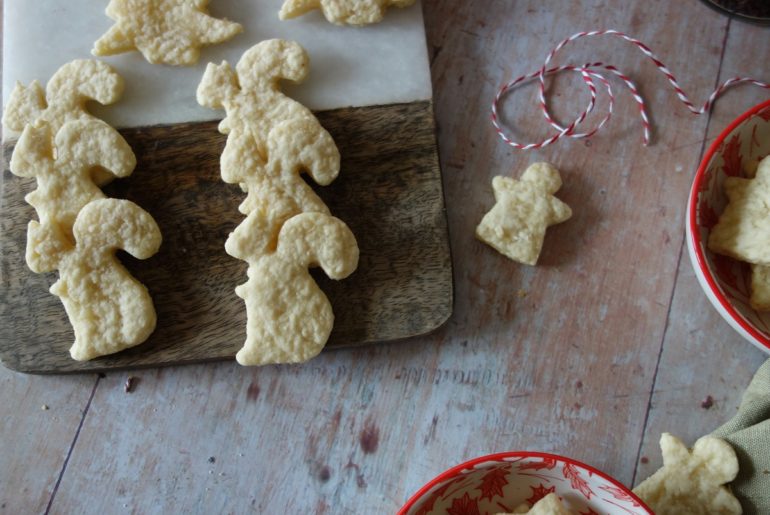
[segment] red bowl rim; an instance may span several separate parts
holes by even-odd
[[[688,222],[692,246],[699,268],[712,293],[722,307],[743,330],[768,349],[770,349],[770,339],[748,322],[731,304],[718,286],[709,268],[701,245],[702,241],[696,222],[697,204],[697,197],[700,186],[704,179],[706,170],[718,148],[739,125],[760,111],[770,106],[770,99],[754,106],[737,118],[725,129],[719,135],[710,146],[704,156],[696,172],[693,184],[690,192]]]
[[[505,458],[528,457],[552,459],[581,467],[609,482],[614,486],[624,491],[645,510],[651,515],[655,514],[643,501],[626,486],[603,472],[591,466],[568,457],[548,453],[531,451],[507,451],[478,457],[455,466],[440,474],[417,491],[396,514],[404,515],[428,492],[438,484],[459,475],[463,471],[486,461],[503,462]]]

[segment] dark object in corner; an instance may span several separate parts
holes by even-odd
[[[770,26],[770,3],[766,0],[702,0],[705,4],[721,13],[728,15],[738,20],[761,25]]]

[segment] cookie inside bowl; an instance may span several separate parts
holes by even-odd
[[[707,246],[710,233],[729,201],[725,192],[725,180],[729,177],[752,178],[759,161],[770,154],[770,100],[751,109],[733,122],[714,142],[707,152],[697,172],[690,197],[687,241],[692,263],[699,281],[709,299],[720,313],[740,334],[766,352],[770,352],[770,311],[759,311],[753,308],[750,301],[752,273],[762,274],[761,268],[711,251]]]
[[[566,508],[573,513],[600,513],[612,515],[624,515],[653,514],[639,498],[619,482],[596,469],[566,457],[544,453],[521,451],[515,451],[480,457],[447,470],[420,489],[399,511],[399,515],[443,515],[449,513],[469,513],[488,514],[511,513],[522,505],[530,507],[551,493],[555,493]]]

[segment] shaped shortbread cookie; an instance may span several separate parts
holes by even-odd
[[[112,104],[121,97],[124,87],[123,79],[109,65],[95,60],[74,60],[60,67],[48,82],[44,91],[39,81],[33,81],[28,87],[17,82],[9,97],[3,116],[4,129],[15,134],[21,133],[26,125],[41,121],[50,125],[54,134],[68,121],[87,119],[96,119],[86,110],[85,103],[92,100],[104,105]]]
[[[36,250],[41,256],[46,256],[51,266],[59,269],[59,278],[50,289],[51,293],[60,297],[74,330],[76,340],[69,351],[75,360],[87,360],[115,352],[143,343],[155,328],[156,315],[152,301],[146,288],[129,274],[115,256],[116,249],[123,249],[138,259],[146,259],[156,253],[161,243],[161,233],[153,218],[131,201],[106,198],[92,201],[79,212],[73,228],[75,244],[57,252]],[[33,239],[30,243],[33,247],[41,243]]]
[[[27,264],[34,272],[45,272],[53,270],[45,257],[45,248],[60,248],[73,241],[73,225],[80,210],[90,202],[105,196],[92,179],[93,167],[99,167],[105,173],[118,177],[128,176],[134,169],[136,162],[134,154],[123,138],[104,122],[95,119],[66,122],[52,139],[49,125],[44,122],[26,127],[15,148],[10,165],[11,172],[19,176],[36,178],[37,188],[26,196],[25,200],[34,207],[38,216],[38,221],[31,221],[28,226]],[[31,246],[33,240],[40,243]]]
[[[38,81],[34,81],[28,86],[17,83],[10,95],[3,114],[3,125],[6,136],[18,136],[27,125],[42,123],[48,124],[52,138],[67,122],[81,120],[99,120],[86,110],[86,102],[93,101],[106,105],[116,102],[122,94],[124,87],[123,79],[107,64],[94,60],[75,60],[61,66],[48,82],[44,91]],[[111,180],[113,176],[96,167],[93,172],[94,180],[101,185]],[[115,130],[115,137],[123,138]]]
[[[755,265],[751,264],[751,271],[750,304],[756,311],[770,311],[770,266],[762,265]]]
[[[285,0],[279,13],[280,19],[284,20],[301,16],[313,10],[320,9],[327,20],[334,24],[363,25],[380,22],[384,17],[386,10],[390,7],[402,8],[414,4],[415,0]]]
[[[278,86],[281,79],[299,82],[307,75],[308,59],[304,49],[296,42],[270,39],[256,45],[243,54],[234,71],[226,61],[219,65],[209,64],[197,90],[197,100],[203,106],[226,109],[226,116],[219,125],[219,131],[229,136],[220,161],[222,179],[226,182],[240,185],[248,195],[238,208],[247,217],[228,237],[225,247],[228,254],[248,262],[248,282],[236,288],[236,293],[246,301],[248,319],[246,344],[237,355],[238,362],[245,365],[300,362],[312,358],[324,347],[333,326],[333,316],[329,302],[307,272],[307,267],[321,265],[331,278],[341,279],[353,272],[359,260],[356,239],[344,223],[330,215],[328,208],[299,175],[305,171],[319,185],[328,185],[338,176],[341,157],[333,140],[309,109],[283,94]]]
[[[558,494],[552,492],[547,495],[538,501],[530,508],[528,503],[526,503],[518,507],[510,514],[501,513],[497,515],[529,514],[527,515],[570,515],[570,513],[564,506],[557,495]]]
[[[276,251],[278,232],[286,220],[302,212],[316,212],[329,215],[328,208],[299,175],[306,170],[311,178],[320,185],[329,185],[337,176],[340,164],[339,152],[328,134],[315,132],[315,125],[305,118],[292,122],[284,122],[276,126],[270,133],[267,140],[268,162],[263,165],[257,165],[250,172],[231,176],[223,173],[224,181],[243,184],[249,194],[239,207],[240,211],[248,216],[229,237],[225,246],[227,253],[252,264],[265,254]],[[226,170],[235,170],[234,166]]]
[[[246,344],[235,356],[241,365],[258,365],[276,363],[295,363],[308,360],[319,353],[327,341],[333,326],[334,317],[330,303],[308,272],[308,267],[320,266],[331,279],[343,279],[357,268],[359,252],[355,237],[343,222],[329,215],[318,213],[302,213],[288,220],[281,228],[275,253],[263,256],[248,268],[248,281],[236,288],[236,294],[245,300],[248,319]]]
[[[709,249],[717,253],[727,255],[753,264],[770,265],[770,156],[760,162],[754,179],[746,179],[738,177],[727,177],[724,182],[724,189],[729,201],[715,226],[711,230],[708,243]]]
[[[217,65],[209,63],[197,91],[197,100],[202,106],[226,110],[226,116],[219,124],[220,133],[229,135],[221,159],[221,166],[223,177],[227,175],[235,176],[255,167],[251,159],[267,160],[267,136],[274,127],[286,121],[308,120],[304,130],[313,138],[331,138],[309,109],[280,92],[279,81],[283,79],[299,83],[308,75],[308,57],[303,48],[296,42],[275,39],[261,42],[245,52],[238,62],[234,71],[227,62]],[[256,145],[257,154],[253,156],[252,145]]]
[[[139,50],[148,62],[155,64],[182,65],[191,65],[197,62],[202,46],[220,43],[243,31],[242,25],[230,21],[217,19],[208,15],[207,8],[209,0],[111,0],[106,9],[107,16],[116,22],[111,28],[94,43],[93,54],[99,56],[106,56],[135,50]]]
[[[632,490],[658,515],[706,514],[713,515],[723,515],[742,514],[741,504],[724,485],[736,478],[739,468],[735,452],[728,443],[718,438],[707,436],[700,438],[695,444],[692,451],[688,450],[682,441],[670,434],[664,433],[660,442],[663,458],[663,467]]]
[[[562,186],[558,170],[547,163],[535,163],[528,167],[520,180],[499,176],[494,178],[492,184],[496,201],[495,205],[484,217],[476,229],[477,237],[511,259],[529,265],[535,265],[539,256],[547,227],[568,220],[571,215],[570,207],[552,195]]]

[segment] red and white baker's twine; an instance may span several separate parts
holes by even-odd
[[[598,62],[585,64],[581,66],[567,65],[551,68],[547,68],[556,53],[572,41],[585,37],[609,35],[619,37],[635,45],[649,58],[666,77],[680,99],[693,114],[701,114],[710,110],[715,100],[726,88],[739,83],[749,83],[770,90],[770,84],[750,78],[734,77],[726,81],[715,90],[700,109],[696,108],[684,92],[673,75],[654,53],[642,42],[616,30],[600,30],[602,31],[579,32],[560,42],[548,55],[542,67],[537,71],[517,78],[502,86],[495,97],[492,106],[492,122],[498,134],[505,143],[515,148],[523,150],[542,148],[563,137],[582,138],[591,136],[604,126],[611,116],[614,104],[614,97],[610,83],[604,75],[597,70],[607,71],[621,79],[631,93],[638,105],[643,129],[643,143],[648,146],[650,138],[650,124],[646,109],[645,103],[633,81],[614,66]],[[504,95],[519,84],[535,78],[539,79],[539,103],[546,121],[558,132],[552,136],[539,142],[523,144],[512,140],[505,132],[499,122],[498,105]],[[590,93],[590,98],[587,108],[571,123],[564,128],[554,120],[550,113],[545,95],[545,76],[563,71],[570,71],[580,73]],[[596,101],[596,80],[600,81],[607,91],[609,100],[607,114],[596,126],[585,132],[575,132],[577,128],[594,108]]]

